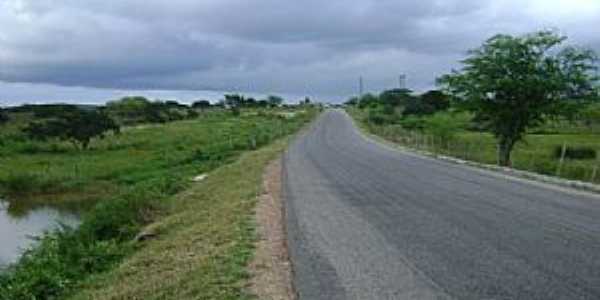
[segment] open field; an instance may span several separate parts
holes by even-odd
[[[88,207],[101,199],[120,193],[138,183],[159,178],[175,182],[179,179],[202,173],[230,160],[238,153],[269,142],[296,129],[303,117],[284,119],[272,113],[260,116],[253,112],[237,118],[225,113],[208,113],[203,117],[195,120],[175,122],[164,125],[143,125],[125,128],[120,135],[112,135],[103,140],[94,141],[89,151],[82,151],[65,142],[45,142],[33,141],[14,133],[16,126],[6,126],[0,149],[0,195],[4,195],[13,204],[12,209],[18,209],[24,206],[53,204],[65,206]]]
[[[245,111],[239,116],[219,111],[202,115],[199,119],[169,123],[162,125],[146,125],[124,128],[121,133],[93,142],[89,150],[78,150],[68,143],[28,141],[8,132],[3,140],[0,176],[0,191],[7,196],[13,213],[25,212],[32,207],[49,205],[82,211],[82,224],[76,229],[66,228],[62,231],[47,234],[6,273],[0,276],[0,299],[50,299],[63,298],[81,289],[80,282],[94,295],[96,277],[127,283],[130,289],[116,289],[109,293],[129,293],[134,298],[147,299],[150,291],[147,284],[171,284],[168,268],[176,268],[178,283],[164,288],[164,293],[177,293],[183,297],[193,298],[202,293],[221,299],[237,299],[241,292],[240,280],[245,277],[244,265],[252,253],[253,227],[248,212],[252,210],[260,183],[262,168],[285,144],[281,141],[266,150],[244,154],[267,145],[296,131],[315,116],[316,110],[311,108],[296,109],[294,115],[284,116],[281,110]],[[208,178],[203,183],[194,183],[191,178],[209,172]],[[149,269],[136,269],[144,265],[163,269],[160,275]],[[203,279],[204,285],[186,285],[190,280]],[[128,276],[136,270],[146,273],[149,277]],[[147,225],[152,233],[136,237]],[[186,259],[193,259],[196,267],[192,269]],[[116,267],[115,273],[104,273]],[[151,240],[140,243],[149,236]]]
[[[565,159],[561,167],[560,159],[555,156],[556,149],[561,147],[565,144],[569,147],[586,147],[600,151],[600,135],[594,130],[564,123],[555,122],[535,129],[534,133],[527,134],[524,140],[516,145],[512,158],[514,168],[524,170],[571,179],[600,183],[600,160],[596,159]],[[351,108],[347,110],[361,126],[370,132],[386,139],[409,147],[469,160],[490,164],[497,164],[497,148],[495,139],[490,133],[471,131],[464,128],[457,128],[449,140],[443,141],[439,137],[429,132],[427,127],[421,130],[408,130],[399,124],[390,124],[376,125],[367,121],[366,112]]]

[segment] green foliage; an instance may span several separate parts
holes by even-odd
[[[194,115],[189,107],[172,100],[163,102],[159,101],[150,101],[143,97],[135,96],[133,97],[125,97],[117,101],[108,102],[104,109],[108,114],[121,123],[125,125],[130,125],[146,123],[163,123],[181,120],[188,118],[193,118]]]
[[[281,106],[284,102],[284,100],[282,97],[274,95],[269,95],[266,100],[268,104],[272,107],[277,107]]]
[[[407,89],[393,89],[382,92],[379,96],[378,99],[381,104],[394,107],[401,106],[405,106],[409,102],[415,100],[415,96],[413,96],[412,91]]]
[[[425,127],[425,123],[423,119],[423,118],[418,117],[414,116],[408,116],[399,121],[399,123],[404,129],[414,131],[420,131],[424,129]]]
[[[592,159],[596,159],[597,153],[595,149],[591,147],[585,146],[574,147],[572,146],[567,146],[565,149],[565,158],[570,159],[577,159],[581,160]],[[554,157],[558,159],[562,157],[563,147],[559,145],[555,147],[553,153]]]
[[[370,107],[372,107],[378,105],[379,99],[378,97],[372,94],[368,93],[358,98],[358,106],[360,109],[364,109]]]
[[[90,141],[94,138],[104,138],[105,134],[110,131],[118,133],[120,129],[118,125],[109,117],[105,113],[94,110],[88,111],[78,109],[68,112],[64,112],[60,115],[52,119],[39,122],[32,122],[23,130],[30,138],[38,140],[45,140],[53,138],[57,138],[63,140],[68,140],[80,146],[84,149],[88,148]]]
[[[359,104],[359,102],[360,98],[358,97],[353,97],[349,99],[343,104],[350,106],[355,106]]]
[[[120,247],[113,241],[101,241],[92,243],[78,239],[76,231],[66,227],[61,230],[45,235],[39,242],[38,247],[28,250],[23,254],[20,264],[12,267],[4,274],[0,275],[0,299],[4,300],[23,299],[56,299],[67,288],[71,286],[85,274],[92,273],[97,273],[108,269],[112,264],[125,255],[126,251],[124,247]]]
[[[242,152],[267,144],[278,138],[293,132],[313,117],[314,111],[308,110],[288,118],[278,118],[275,113],[266,113],[262,116],[241,116],[235,119],[223,112],[210,113],[201,120],[176,122],[147,128],[126,129],[120,136],[110,136],[92,151],[69,153],[39,153],[23,156],[9,149],[0,158],[0,177],[0,182],[12,182],[15,190],[28,191],[54,181],[50,186],[62,189],[74,181],[79,182],[79,189],[92,188],[103,183],[112,188],[98,199],[94,208],[85,213],[81,225],[76,229],[66,228],[43,236],[34,248],[28,250],[20,261],[0,276],[0,300],[25,299],[55,299],[64,297],[91,275],[107,271],[140,247],[133,240],[143,227],[166,213],[167,199],[189,186],[189,178],[209,171],[229,162]],[[4,174],[7,169],[15,172]],[[49,174],[45,178],[39,174]]]
[[[61,181],[68,178],[56,177],[52,177],[42,173],[15,172],[11,172],[5,177],[0,179],[0,186],[4,192],[10,195],[19,195],[37,193],[46,193],[61,192]]]
[[[444,112],[442,113],[438,113],[428,117],[424,118],[424,124],[425,132],[430,134],[438,138],[445,144],[449,141],[453,140],[457,134],[463,130],[469,125],[470,119],[461,116],[461,114]],[[466,116],[463,113],[462,116]]]
[[[499,150],[499,162],[503,165],[510,165],[510,154],[515,143],[522,139],[527,129],[544,121],[547,116],[560,114],[560,104],[566,101],[582,101],[593,94],[593,84],[596,79],[591,74],[595,67],[595,56],[593,52],[572,47],[558,48],[566,38],[549,31],[542,31],[524,36],[497,35],[489,39],[479,48],[470,51],[467,59],[463,61],[464,67],[462,71],[443,76],[438,81],[456,100],[475,113],[475,119],[482,123],[498,138]]]
[[[389,106],[374,106],[369,108],[367,117],[369,122],[378,125],[389,124],[393,123],[397,121],[397,119],[394,115],[393,111],[393,107]]]
[[[207,109],[211,107],[211,105],[210,101],[206,100],[200,100],[193,102],[192,105],[193,108],[202,109]]]
[[[9,120],[8,112],[7,114],[1,107],[0,110],[0,127],[3,124],[8,122]]]

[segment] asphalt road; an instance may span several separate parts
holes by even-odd
[[[311,129],[292,144],[284,160],[285,197],[290,254],[294,270],[294,284],[301,299],[600,299],[600,197],[519,180],[505,178],[495,174],[397,151],[362,137],[345,112],[328,111],[319,118]]]

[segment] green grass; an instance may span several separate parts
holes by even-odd
[[[556,147],[561,147],[565,143],[571,147],[585,147],[600,150],[600,135],[592,130],[564,122],[551,122],[550,124],[536,128],[531,132],[546,132],[546,134],[527,134],[524,140],[518,143],[513,151],[512,159],[514,168],[524,170],[571,179],[600,183],[600,160],[593,159],[575,160],[566,159],[558,172],[560,160],[555,157]],[[409,131],[397,124],[376,125],[367,123],[365,112],[350,108],[349,112],[359,123],[366,130],[387,140],[410,147],[473,161],[489,164],[497,164],[497,148],[495,139],[490,133],[469,131],[463,128],[455,131],[449,142],[441,142],[439,137],[428,133],[428,128],[418,131]],[[464,116],[457,116],[457,118],[464,118]]]
[[[93,284],[116,278],[108,287],[140,284],[130,298],[146,299],[169,293],[180,293],[179,289],[188,288],[182,296],[197,298],[204,293],[214,293],[216,299],[234,298],[241,293],[240,280],[246,276],[243,266],[252,253],[252,227],[248,215],[260,184],[259,168],[284,146],[281,142],[267,150],[244,154],[296,131],[315,115],[312,109],[291,118],[284,118],[275,113],[248,113],[236,118],[228,114],[217,114],[197,120],[177,122],[158,126],[141,126],[125,130],[123,134],[95,142],[90,151],[71,150],[56,152],[40,151],[25,155],[13,144],[1,149],[10,155],[0,163],[7,164],[0,174],[3,191],[12,197],[11,202],[25,211],[27,206],[89,202],[96,204],[84,213],[82,223],[78,228],[48,233],[0,278],[0,299],[63,299],[82,289],[99,297],[93,290],[101,288]],[[150,280],[133,273],[137,267],[164,267],[160,270],[141,269],[148,272],[159,271],[164,273],[146,275],[156,279],[155,285],[169,283],[176,278],[175,274],[194,275],[172,289],[143,294],[151,289]],[[160,237],[145,244],[131,241],[147,225]],[[191,180],[193,176],[217,169],[204,183],[194,185]],[[190,263],[176,264],[198,255],[199,261],[194,269]],[[157,251],[140,263],[135,262],[146,251]],[[204,278],[204,286],[196,284],[196,278]],[[119,288],[111,293],[123,293],[128,290]],[[245,160],[237,160],[243,153]],[[179,267],[175,273],[169,271]]]
[[[13,137],[0,146],[0,193],[12,202],[25,201],[33,205],[53,203],[57,204],[83,201],[94,202],[119,192],[128,187],[152,178],[163,176],[188,176],[206,171],[231,159],[235,154],[253,147],[253,138],[259,146],[294,130],[301,118],[285,120],[270,114],[263,116],[251,114],[236,119],[223,112],[192,121],[175,122],[164,125],[146,125],[124,129],[122,134],[93,142],[89,151],[79,151],[68,143],[52,142],[45,143],[30,141],[22,137]],[[103,189],[94,189],[100,185]]]
[[[252,298],[245,291],[245,286],[248,275],[246,267],[253,253],[254,234],[253,213],[257,196],[261,191],[262,173],[267,163],[276,157],[286,146],[286,141],[280,141],[272,145],[257,151],[245,154],[237,161],[213,171],[206,180],[193,186],[170,200],[168,216],[148,226],[146,230],[157,234],[156,239],[150,241],[139,251],[128,258],[113,271],[89,279],[82,285],[82,289],[70,299],[243,299]]]

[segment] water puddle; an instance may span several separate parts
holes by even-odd
[[[27,211],[11,212],[9,203],[0,199],[0,269],[9,264],[16,262],[24,250],[31,246],[35,242],[32,237],[39,236],[46,231],[56,228],[60,223],[76,227],[79,223],[79,217],[74,213],[64,212],[48,207],[37,208]]]

